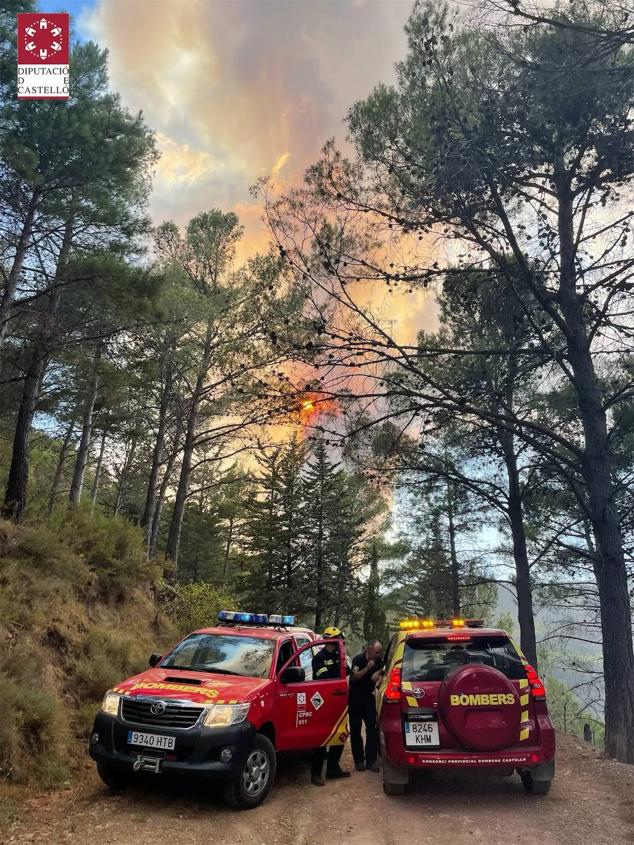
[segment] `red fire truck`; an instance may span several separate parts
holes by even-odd
[[[151,655],[149,670],[122,681],[106,693],[91,734],[89,749],[103,781],[112,788],[122,788],[138,773],[195,775],[217,781],[229,805],[243,810],[259,805],[270,790],[276,772],[276,753],[344,743],[347,737],[347,687],[344,642],[338,639],[341,673],[337,679],[312,680],[312,658],[327,642],[316,639],[312,630],[296,627],[293,616],[221,611],[218,626],[196,630],[163,655]]]

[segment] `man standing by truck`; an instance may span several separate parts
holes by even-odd
[[[349,719],[351,747],[356,770],[361,772],[367,770],[378,772],[377,757],[379,748],[377,717],[374,693],[375,686],[380,676],[383,663],[382,658],[383,647],[377,639],[367,643],[365,651],[355,656],[352,661],[349,691]],[[364,748],[361,732],[362,721],[365,726],[366,739]]]
[[[338,627],[327,627],[321,638],[330,642],[313,657],[312,666],[314,680],[334,679],[340,677],[340,658],[338,640],[346,638],[343,633]],[[326,760],[326,779],[333,779],[350,777],[350,773],[341,769],[340,761],[344,748],[344,744],[337,744],[326,747],[321,747],[313,750],[311,765],[311,783],[316,786],[324,786],[323,773],[323,765]]]

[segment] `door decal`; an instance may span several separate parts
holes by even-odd
[[[324,700],[318,690],[313,695],[310,700],[315,710],[319,710],[322,706],[324,704]]]
[[[347,706],[340,719],[338,719],[329,735],[321,746],[344,745],[349,735],[348,718],[348,709]]]

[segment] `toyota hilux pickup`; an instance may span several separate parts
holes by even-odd
[[[150,772],[156,775],[199,776],[215,784],[232,807],[246,809],[258,806],[268,794],[275,777],[277,751],[299,751],[346,742],[347,734],[347,688],[344,640],[339,640],[341,674],[337,679],[313,680],[312,657],[326,644],[307,629],[295,627],[293,616],[221,611],[218,625],[192,632],[164,655],[152,654],[148,670],[122,681],[106,692],[89,739],[89,754],[96,762],[100,778],[111,788],[123,788],[140,772]]]

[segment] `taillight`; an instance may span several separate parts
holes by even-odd
[[[384,698],[389,701],[396,702],[400,701],[401,689],[401,669],[398,667],[394,667],[391,671],[387,685],[384,694]]]
[[[524,668],[528,678],[531,691],[533,698],[540,700],[544,700],[546,697],[546,692],[545,687],[536,670],[531,665],[525,665]]]

